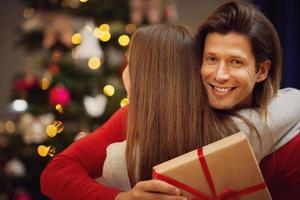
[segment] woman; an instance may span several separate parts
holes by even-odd
[[[141,28],[133,35],[129,51],[128,65],[130,77],[130,81],[126,88],[128,89],[130,102],[128,119],[127,140],[127,150],[126,154],[129,176],[131,181],[131,185],[135,185],[138,181],[151,179],[151,174],[153,166],[199,147],[210,143],[238,131],[231,119],[218,119],[207,105],[206,98],[201,82],[198,68],[199,64],[194,46],[195,42],[192,34],[182,27],[178,26],[164,25],[156,25]],[[134,173],[135,169],[139,171],[139,175]],[[216,126],[219,121],[223,126]],[[136,169],[137,163],[140,163],[138,169]],[[125,73],[129,72],[126,68]]]

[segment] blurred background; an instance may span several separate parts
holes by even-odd
[[[19,200],[48,199],[40,193],[39,184],[39,177],[42,170],[50,159],[60,152],[75,140],[93,131],[109,118],[115,110],[129,103],[120,77],[126,64],[124,57],[132,34],[141,25],[167,22],[185,25],[195,30],[204,18],[214,9],[227,0],[71,0],[11,0],[3,2],[0,8],[1,17],[0,52],[0,200],[14,199]],[[284,53],[284,63],[282,87],[291,87],[300,88],[300,69],[296,62],[300,52],[299,29],[300,19],[296,0],[256,0],[252,1],[260,8],[274,24],[280,35]]]

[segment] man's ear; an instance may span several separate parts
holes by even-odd
[[[260,66],[257,72],[256,73],[256,81],[257,83],[265,80],[268,76],[269,70],[271,66],[271,62],[270,60],[266,60],[262,62],[258,65]]]

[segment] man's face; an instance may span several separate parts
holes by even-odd
[[[252,102],[253,88],[254,90],[255,83],[261,81],[256,74],[255,59],[251,49],[250,43],[244,35],[233,32],[229,32],[228,34],[210,33],[206,37],[203,55],[203,60],[201,68],[201,76],[207,92],[210,105],[214,108],[222,110],[235,109],[251,106]]]

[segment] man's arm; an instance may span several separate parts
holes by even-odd
[[[253,109],[242,109],[237,113],[247,118],[257,129],[260,135],[260,139],[255,133],[251,132],[248,126],[242,121],[236,118],[234,120],[242,132],[243,131],[247,135],[250,143],[258,160],[259,160],[285,144],[295,137],[300,131],[300,90],[295,89],[291,88],[280,89],[278,96],[273,98],[271,102],[268,107],[268,116],[265,120],[262,115],[257,111]]]

